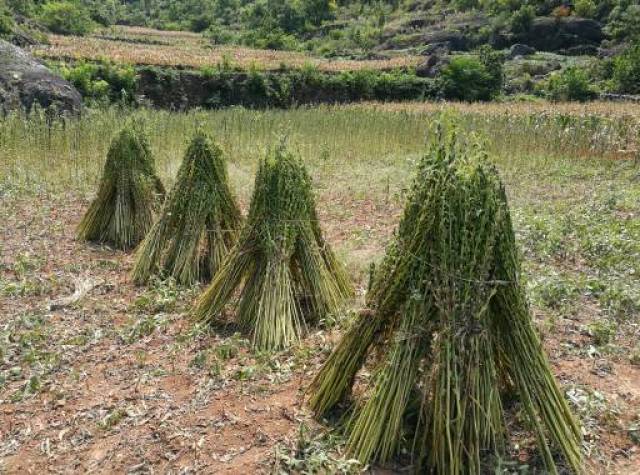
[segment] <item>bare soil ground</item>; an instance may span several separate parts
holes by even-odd
[[[82,472],[117,473],[248,473],[271,472],[275,445],[291,446],[295,441],[301,422],[313,423],[304,409],[303,392],[313,372],[320,365],[325,337],[320,334],[312,335],[302,347],[276,355],[252,356],[241,337],[194,331],[187,314],[196,292],[162,285],[149,289],[132,286],[127,277],[133,256],[74,240],[75,229],[88,203],[74,195],[12,201],[4,217],[2,276],[5,282],[15,283],[0,302],[0,327],[7,339],[6,359],[12,362],[2,367],[11,375],[0,392],[0,473],[61,473]],[[49,310],[50,301],[72,294],[75,281],[89,278],[98,284],[85,298],[69,308]],[[346,231],[335,226],[334,237]],[[30,383],[36,373],[38,383]]]
[[[275,471],[275,447],[294,447],[302,424],[315,426],[304,406],[304,390],[325,356],[337,332],[313,332],[301,346],[280,354],[253,355],[239,336],[222,331],[217,333],[194,327],[187,314],[198,289],[179,289],[162,282],[145,289],[133,286],[127,277],[133,256],[74,240],[74,230],[88,202],[75,194],[5,199],[1,216],[0,276],[5,285],[0,300],[1,368],[6,380],[0,388],[0,473],[270,473]],[[582,308],[574,317],[560,320],[551,333],[543,330],[544,342],[558,379],[565,387],[590,389],[569,392],[585,430],[585,448],[589,473],[640,474],[640,452],[637,427],[640,416],[640,367],[632,365],[625,353],[636,341],[622,343],[622,353],[581,357],[572,349],[589,344],[581,328],[590,318],[589,308]],[[396,206],[383,209],[365,201],[338,204],[355,210],[345,222],[335,207],[324,205],[322,215],[329,240],[337,245],[358,230],[367,229],[369,238],[352,250],[364,258],[381,253],[400,211]],[[73,293],[75,280],[91,278],[99,284],[82,300],[68,308],[49,310],[50,301]],[[522,465],[534,460],[531,439],[524,434],[513,449]]]

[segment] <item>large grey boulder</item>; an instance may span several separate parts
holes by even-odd
[[[67,81],[56,75],[26,52],[20,48],[0,39],[0,114],[5,114],[13,110],[23,109],[29,112],[36,103],[43,108],[60,113],[76,113],[80,111],[82,106],[82,98],[78,91]]]
[[[518,42],[523,43],[535,48],[540,51],[558,51],[578,46],[589,45],[597,47],[605,38],[601,23],[594,20],[577,17],[558,18],[542,17],[538,17],[533,22],[529,30],[518,34],[514,39]]]
[[[514,58],[528,56],[536,53],[536,49],[526,45],[518,43],[512,45],[507,56],[509,60]]]
[[[433,78],[437,77],[440,73],[444,67],[445,67],[450,63],[450,59],[447,57],[442,57],[437,54],[433,54],[429,56],[428,55],[427,59],[416,67],[416,74],[418,77]]]

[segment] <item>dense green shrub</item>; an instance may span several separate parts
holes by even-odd
[[[293,50],[297,49],[297,39],[292,35],[287,33],[279,28],[268,29],[267,27],[255,30],[251,30],[242,36],[242,43],[255,48],[264,49],[287,50]]]
[[[535,17],[535,9],[530,5],[524,5],[514,12],[511,18],[510,22],[511,30],[515,33],[524,33],[530,30],[532,24]]]
[[[319,25],[324,21],[334,19],[337,8],[336,0],[302,0],[304,15],[314,25]]]
[[[277,107],[288,107],[304,104],[331,103],[344,103],[363,100],[396,101],[405,100],[419,100],[436,97],[437,90],[433,79],[417,77],[413,71],[402,70],[383,72],[372,70],[348,71],[337,73],[320,72],[316,67],[310,66],[295,70],[283,70],[270,72],[253,69],[247,73],[226,69],[199,71],[202,78],[203,95],[190,96],[188,106],[195,107],[217,108],[238,105],[254,108]],[[143,67],[138,69],[144,90],[139,92],[145,95],[150,103],[169,108],[185,106],[181,85],[191,81],[187,73],[152,67]]]
[[[504,66],[505,58],[503,53],[492,49],[489,45],[482,45],[477,51],[481,62],[491,76],[494,89],[499,92],[504,83]]]
[[[278,0],[257,0],[250,3],[244,11],[242,18],[244,24],[249,32],[253,30],[280,30],[285,33],[302,32],[306,30],[306,24],[305,13],[301,2],[294,2]]]
[[[617,92],[631,94],[640,94],[640,44],[636,44],[628,49],[622,54],[613,60],[612,71],[612,76],[614,87]]]
[[[13,17],[7,7],[3,0],[0,0],[0,35],[8,35],[12,33],[14,25]]]
[[[606,29],[611,36],[615,39],[621,40],[626,39],[636,40],[640,39],[640,5],[637,1],[627,0],[618,0],[616,5],[612,10],[608,18],[608,23]]]
[[[586,71],[577,67],[573,66],[567,68],[563,71],[552,74],[539,88],[539,92],[551,100],[560,101],[585,101],[595,98],[596,92],[590,82],[589,76]]]
[[[93,28],[93,23],[87,10],[81,5],[67,1],[59,1],[43,4],[39,16],[40,22],[50,30],[55,33],[69,35],[83,35],[89,33]]]
[[[136,73],[134,67],[127,65],[118,65],[106,62],[91,63],[86,61],[70,65],[64,65],[60,68],[60,72],[64,78],[73,84],[85,98],[101,102],[115,102],[120,101],[131,102],[134,98],[136,86]]]
[[[452,5],[457,9],[463,11],[472,9],[478,7],[478,0],[453,0]]]
[[[12,19],[10,16],[0,13],[0,35],[8,35],[12,33],[14,24]]]
[[[574,4],[575,13],[580,16],[587,18],[592,18],[596,15],[597,11],[597,6],[593,0],[576,0]]]
[[[210,15],[206,14],[200,14],[190,20],[189,29],[195,32],[202,32],[208,29],[213,23],[213,19]]]
[[[33,0],[5,0],[5,4],[8,6],[9,10],[21,15],[28,16],[32,16],[36,8]]]
[[[230,44],[239,42],[239,38],[236,33],[224,27],[217,25],[211,25],[203,34],[208,38],[215,44]]]
[[[463,56],[454,57],[451,61],[442,71],[439,81],[441,94],[448,99],[456,99],[466,101],[479,101],[490,100],[499,94],[503,85],[504,77],[502,63],[503,59],[501,54],[493,51],[489,47],[480,49],[479,57]]]
[[[88,11],[90,18],[95,22],[103,26],[109,26],[115,24],[119,17],[121,17],[123,13],[121,4],[116,0],[82,0],[82,4]]]

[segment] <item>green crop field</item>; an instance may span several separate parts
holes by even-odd
[[[538,330],[560,386],[582,428],[585,469],[590,473],[634,473],[640,463],[640,118],[636,105],[608,103],[552,104],[543,103],[470,105],[438,103],[368,104],[257,111],[236,108],[214,111],[177,112],[121,109],[87,110],[81,118],[52,122],[45,116],[8,115],[0,124],[0,471],[43,473],[54,466],[61,471],[200,473],[348,473],[360,470],[344,453],[342,436],[313,420],[305,402],[307,386],[363,302],[371,263],[380,261],[398,223],[418,160],[424,154],[431,123],[444,116],[483,144],[505,183],[523,266],[523,279]],[[170,280],[154,280],[146,287],[135,286],[129,277],[134,255],[75,239],[75,229],[95,193],[111,139],[131,116],[144,122],[159,175],[169,190],[195,130],[205,130],[218,143],[228,161],[229,183],[245,215],[249,206],[256,168],[268,149],[284,139],[309,170],[323,234],[345,266],[356,291],[346,310],[325,318],[302,342],[280,352],[254,352],[241,333],[194,324],[189,315],[203,285],[181,286]],[[508,446],[503,473],[526,473],[542,465],[517,404],[509,408],[509,425],[516,433]],[[82,299],[67,306],[55,303],[82,287],[89,289]],[[363,383],[371,376],[367,370],[357,377]]]

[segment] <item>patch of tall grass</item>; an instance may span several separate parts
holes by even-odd
[[[290,110],[258,111],[236,108],[214,111],[173,112],[150,110],[131,111],[115,107],[99,111],[88,111],[82,118],[51,122],[44,114],[10,115],[0,120],[0,187],[27,190],[61,190],[86,192],[93,189],[99,177],[110,139],[130,116],[145,121],[160,176],[167,182],[173,181],[186,146],[184,138],[192,135],[198,125],[215,136],[237,170],[232,170],[232,178],[249,184],[258,159],[272,142],[275,135],[284,132],[315,178],[328,181],[361,164],[376,164],[377,171],[384,173],[383,181],[405,186],[412,164],[425,144],[425,125],[443,111],[456,114],[456,120],[462,130],[473,130],[485,136],[487,148],[501,165],[508,181],[511,170],[520,174],[523,169],[551,174],[571,166],[571,160],[589,158],[634,157],[623,152],[636,148],[640,135],[640,118],[625,113],[600,115],[598,108],[590,116],[571,109],[554,113],[548,109],[488,105],[471,106],[412,105],[326,106]]]

